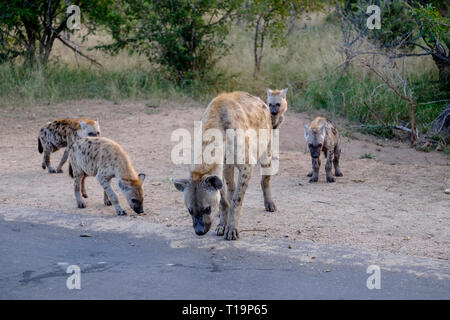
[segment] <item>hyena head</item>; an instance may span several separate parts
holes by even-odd
[[[189,179],[171,179],[176,189],[183,192],[185,204],[192,218],[195,233],[200,236],[206,234],[210,229],[212,220],[211,217],[212,213],[215,212],[219,205],[220,199],[220,190],[222,187],[222,180],[217,176],[206,176],[196,181]]]
[[[319,158],[324,142],[326,134],[326,123],[324,123],[318,128],[311,128],[305,124],[304,126],[305,138],[309,148],[311,155],[312,158]]]
[[[84,121],[80,120],[79,122],[80,124],[80,128],[82,128],[78,131],[78,135],[81,137],[88,137],[86,136],[93,137],[100,136],[100,129],[98,121],[94,121],[88,120],[90,121]]]
[[[144,194],[143,190],[142,185],[145,179],[146,175],[141,172],[138,176],[138,180],[119,180],[119,187],[122,191],[126,198],[129,205],[135,212],[139,214],[144,212],[143,207]]]
[[[283,115],[286,112],[287,108],[286,93],[287,95],[288,88],[281,90],[275,90],[267,89],[267,103],[270,109],[271,114],[272,118],[272,123],[276,124],[280,121],[279,120]]]

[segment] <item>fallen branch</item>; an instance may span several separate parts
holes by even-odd
[[[60,36],[55,37],[59,40],[66,46],[72,50],[77,54],[78,54],[84,58],[97,65],[101,67],[103,67],[101,64],[94,59],[81,52],[75,47],[71,45]]]

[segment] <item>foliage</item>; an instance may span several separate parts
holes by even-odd
[[[225,43],[224,39],[228,33],[230,22],[233,17],[240,2],[236,0],[127,0],[117,6],[116,13],[110,15],[103,20],[113,36],[113,42],[99,47],[116,54],[120,49],[127,48],[131,51],[146,55],[150,61],[169,71],[175,75],[175,80],[180,83],[192,80],[194,76],[210,71],[215,64],[217,58],[221,57],[229,48]]]
[[[14,0],[0,0],[0,63],[12,60],[18,57],[24,57],[29,64],[41,63],[43,64],[47,63],[55,40],[60,38],[63,32],[68,31],[67,24],[68,15],[66,13],[67,6],[63,0],[36,0],[32,1]],[[97,16],[103,14],[109,5],[109,0],[91,0],[89,1],[71,1],[71,4],[79,6],[82,13],[81,17],[90,18],[83,21],[85,26],[91,31],[96,27],[95,20],[95,15],[89,15],[94,12]]]

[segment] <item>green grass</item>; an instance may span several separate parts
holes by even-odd
[[[373,155],[373,154],[369,152],[370,153],[365,153],[359,158],[364,159],[373,159],[373,160],[375,159],[375,155]]]
[[[54,104],[70,100],[87,99],[104,99],[116,102],[128,99],[136,100],[141,99],[169,99],[177,101],[183,101],[189,97],[199,101],[207,100],[214,96],[215,88],[204,83],[193,82],[188,85],[181,87],[160,76],[153,70],[146,68],[136,68],[113,71],[98,68],[76,67],[65,65],[50,65],[46,67],[34,68],[21,67],[5,64],[0,66],[0,106],[29,106],[39,104]]]

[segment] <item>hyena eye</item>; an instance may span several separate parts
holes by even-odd
[[[273,104],[269,103],[269,107],[273,107]]]
[[[87,136],[94,137],[97,135],[95,133],[91,132],[87,134],[89,135]]]
[[[308,145],[311,149],[313,146],[310,142]]]
[[[204,214],[210,214],[211,212],[211,207],[210,206],[208,207],[203,209],[202,212]]]
[[[280,107],[280,103],[276,103],[276,107]]]
[[[192,215],[193,214],[193,210],[190,208],[188,208],[189,214]]]
[[[321,147],[323,145],[320,143],[319,142],[318,147]]]
[[[140,202],[136,199],[131,199],[131,201],[133,204],[137,204]]]

